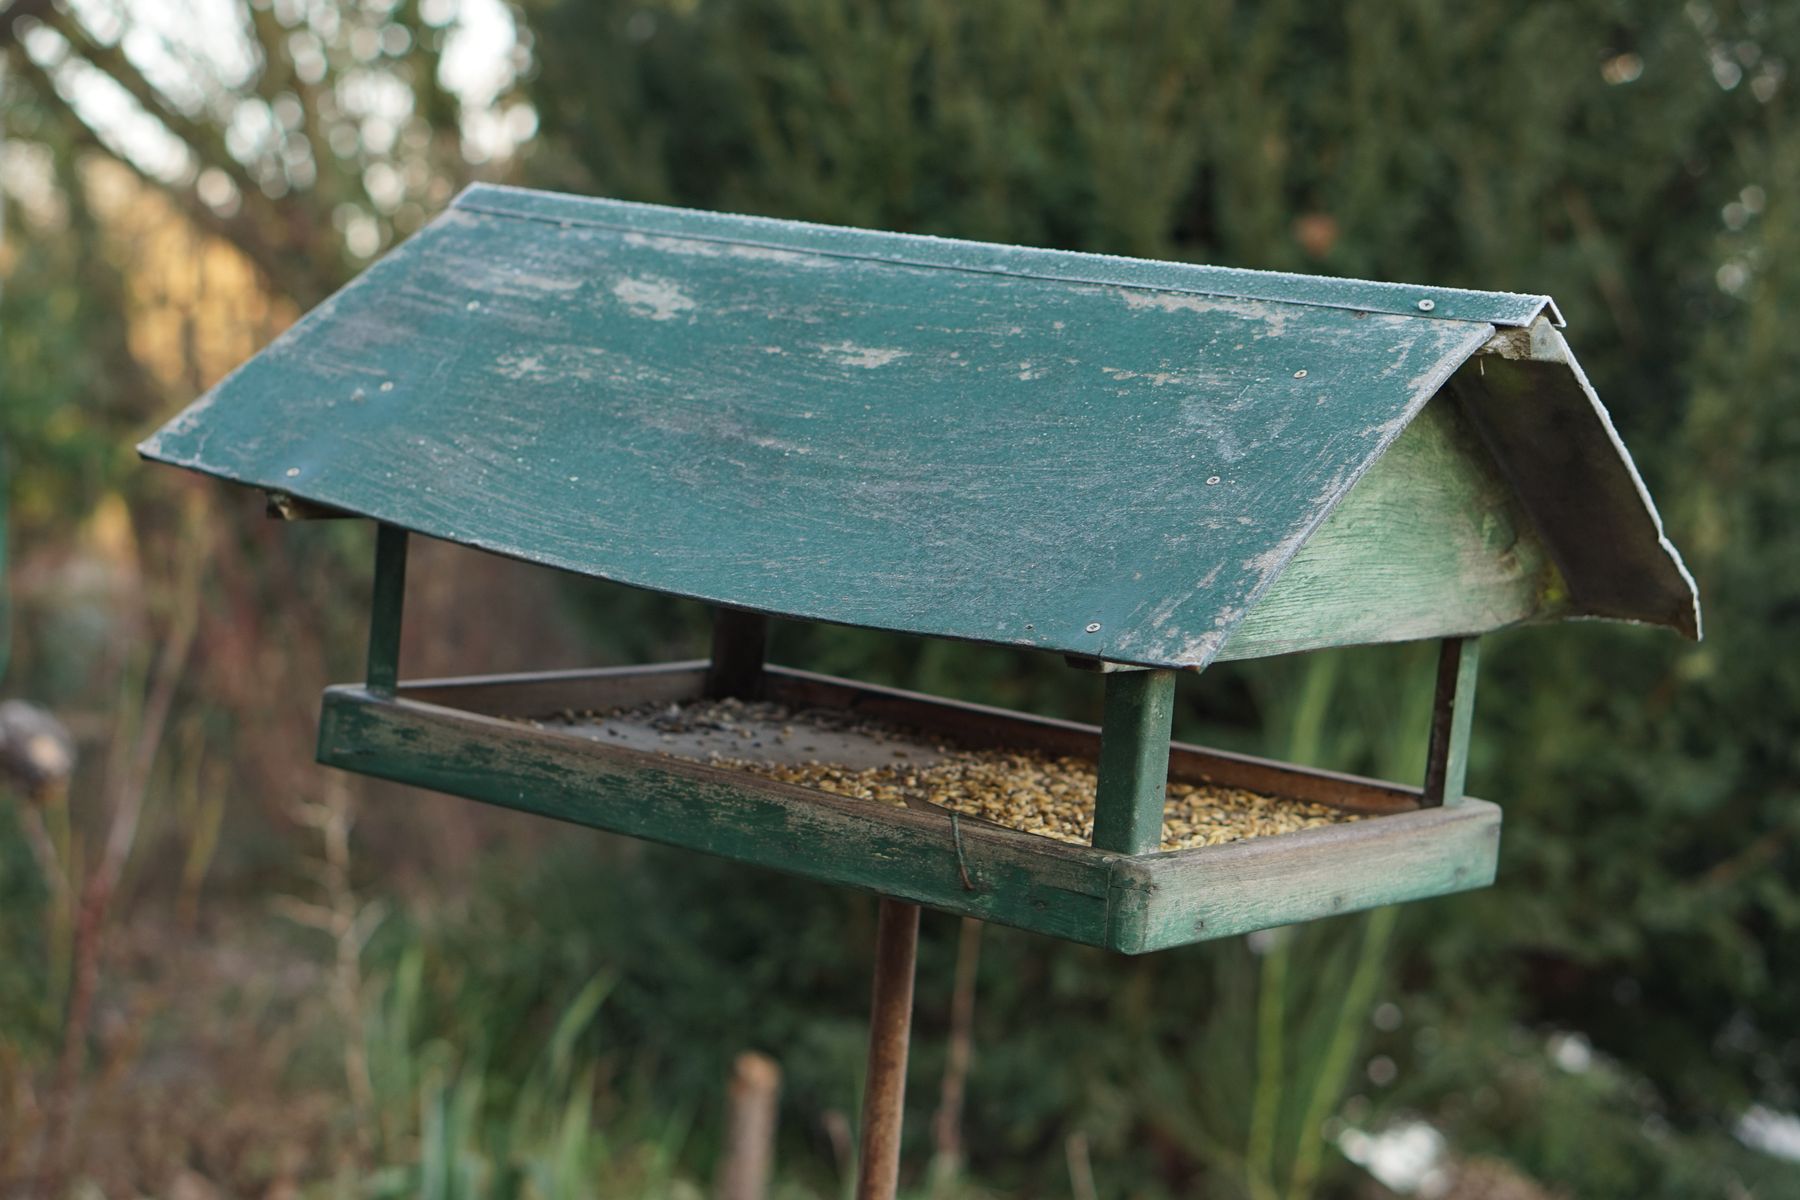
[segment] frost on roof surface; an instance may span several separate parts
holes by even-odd
[[[1152,666],[1202,667],[1299,546],[1426,401],[1504,323],[1547,311],[1544,298],[1323,280],[923,239],[481,187],[313,312],[143,445],[145,455],[480,548],[645,588],[787,616],[1023,646]],[[1405,305],[1438,296],[1429,314]]]

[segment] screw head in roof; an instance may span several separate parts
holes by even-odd
[[[1423,312],[1432,312],[1435,308],[1435,302],[1430,299],[1422,299],[1417,302],[1417,308]]]
[[[1100,631],[1102,625],[1098,622],[1088,623],[1086,627],[1086,632],[1093,633]]]

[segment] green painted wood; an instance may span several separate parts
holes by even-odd
[[[803,254],[996,276],[1154,289],[1213,297],[1262,301],[1523,328],[1544,317],[1560,327],[1563,319],[1549,296],[1433,287],[1221,267],[1034,248],[717,213],[632,202],[589,198],[522,188],[477,184],[465,190],[453,203],[462,210],[627,235],[679,238],[701,256],[712,248],[724,254],[739,246],[776,254]]]
[[[1118,951],[1139,953],[1375,905],[1479,886],[1492,879],[1499,811],[1481,800],[1428,811],[1397,812],[1350,824],[1218,847],[1132,856],[1055,842],[933,809],[900,809],[858,801],[525,725],[472,709],[506,710],[521,702],[571,707],[699,695],[704,665],[669,667],[407,684],[398,698],[348,686],[326,692],[318,755],[327,764],[611,831],[663,842]],[[770,691],[805,699],[835,687],[866,700],[849,710],[914,718],[922,728],[959,728],[997,744],[1057,746],[1076,736],[1097,748],[1099,730],[769,668]],[[1236,781],[1279,794],[1354,801],[1366,788],[1417,798],[1409,789],[1177,747],[1189,778],[1219,769]]]
[[[1097,759],[1102,732],[1095,726],[842,679],[772,664],[764,669],[764,698],[800,708],[819,707],[928,732],[950,744],[976,749],[1007,748]],[[689,701],[703,696],[707,662],[698,660],[659,664],[407,681],[397,691],[401,698],[490,716],[546,718],[568,710],[582,711]],[[1371,815],[1418,809],[1420,789],[1377,779],[1311,768],[1180,742],[1170,742],[1169,780],[1247,788]]]
[[[1424,806],[1456,805],[1464,799],[1467,761],[1479,666],[1479,639],[1471,637],[1448,638],[1441,645],[1422,799]]]
[[[490,717],[376,695],[363,687],[339,687],[325,693],[318,760],[333,766],[873,892],[1087,944],[1104,945],[1111,893],[1111,864],[1093,852],[964,818],[956,831],[944,812],[892,808],[753,778],[698,763],[600,745]]]
[[[1431,809],[1221,846],[1118,861],[1114,883],[1120,894],[1108,940],[1115,949],[1136,954],[1318,918],[1489,886],[1495,877],[1501,821],[1499,806],[1472,798],[1454,807]]]
[[[1158,851],[1161,844],[1170,754],[1170,740],[1176,680],[1172,671],[1119,671],[1106,675],[1094,827],[1092,844],[1099,849],[1134,855]]]
[[[1567,589],[1538,532],[1452,396],[1435,398],[1348,494],[1233,633],[1220,659],[1244,659],[1335,646],[1435,638],[1491,630],[1522,622],[1549,619],[1568,607]]]
[[[386,523],[377,527],[375,561],[367,658],[366,681],[370,690],[392,693],[397,684],[404,601],[408,532]]]
[[[390,254],[143,444],[147,455],[472,546],[656,590],[771,614],[1022,646],[1149,667],[1203,667],[1334,506],[1452,372],[1507,322],[1540,312],[1542,299],[1444,297],[1429,314],[1399,301],[1422,290],[1245,277],[1177,264],[1148,264],[481,190]]]

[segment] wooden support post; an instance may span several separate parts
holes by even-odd
[[[916,955],[920,911],[917,905],[883,897],[879,904],[869,1046],[861,1121],[856,1200],[892,1200],[896,1196]]]
[[[1468,748],[1475,697],[1479,657],[1478,639],[1473,637],[1445,639],[1442,644],[1437,675],[1422,802],[1425,808],[1459,803],[1464,797]]]
[[[1161,845],[1176,675],[1172,670],[1123,670],[1106,673],[1093,843],[1096,848],[1129,855],[1156,852]]]
[[[728,697],[751,699],[760,694],[770,621],[763,614],[729,608],[720,608],[715,612],[710,665],[706,674],[705,693],[709,698],[720,699]]]
[[[377,533],[376,555],[366,675],[366,684],[370,691],[391,694],[397,686],[408,536],[406,529],[380,523]]]

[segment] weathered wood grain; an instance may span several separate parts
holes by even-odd
[[[1160,849],[1170,760],[1170,738],[1175,690],[1175,675],[1168,671],[1120,671],[1106,676],[1092,843],[1096,848],[1131,855],[1153,852]]]
[[[1219,657],[1229,661],[1326,647],[1425,639],[1492,630],[1516,623],[1552,618],[1567,609],[1568,593],[1533,524],[1451,396],[1434,399],[1350,492],[1236,629]]]
[[[1124,953],[1140,953],[1279,925],[1487,886],[1494,878],[1501,822],[1498,806],[1470,798],[1458,806],[1425,810],[1263,839],[1121,861],[1115,881],[1125,892],[1108,939]]]
[[[1325,283],[1271,286],[1272,299],[1217,296],[1214,276],[1173,263],[1158,271],[1094,258],[1091,276],[1072,277],[1068,258],[994,250],[1000,269],[969,247],[940,262],[942,245],[868,234],[790,249],[772,245],[765,224],[734,217],[739,242],[693,232],[694,215],[634,209],[630,225],[525,211],[510,192],[507,208],[463,202],[368,271],[144,444],[145,454],[476,547],[660,591],[772,614],[999,643],[1155,667],[1202,667],[1314,528],[1452,372],[1493,334],[1488,316],[1520,315],[1516,298],[1462,297],[1425,317],[1349,306],[1393,294]],[[611,215],[614,205],[575,201],[586,212]]]
[[[765,679],[765,698],[800,707],[820,706],[923,730],[956,745],[972,748],[1017,747],[1058,755],[1097,758],[1101,737],[1097,726],[845,680],[791,668],[769,666]],[[401,684],[403,698],[494,716],[547,717],[566,710],[581,711],[693,700],[703,695],[705,661],[417,681]],[[1236,787],[1366,813],[1412,811],[1420,806],[1420,789],[1364,777],[1303,767],[1175,741],[1170,748],[1169,778],[1173,781]]]
[[[319,761],[356,771],[692,849],[1132,954],[1376,904],[1480,885],[1492,876],[1497,808],[1474,799],[1446,812],[1475,817],[1475,825],[1413,821],[1418,812],[1402,811],[1352,824],[1197,850],[1130,856],[1044,839],[935,809],[905,809],[846,799],[681,759],[605,744],[452,706],[500,707],[493,701],[537,700],[556,709],[700,695],[705,664],[678,664],[671,668],[407,684],[392,698],[358,687],[333,688],[325,695]],[[907,723],[958,728],[979,741],[1010,731],[1021,739],[1099,749],[1097,729],[948,703],[771,668],[765,682],[775,698],[850,698],[863,715],[912,718]],[[1272,795],[1336,794],[1340,801],[1417,804],[1417,791],[1176,746],[1170,771],[1242,773]],[[1360,831],[1348,840],[1318,835]]]
[[[1281,275],[969,243],[479,187],[141,445],[145,455],[281,493],[285,513],[349,512],[522,559],[762,613],[1045,649],[1082,659],[1151,667],[1203,668],[1255,607],[1264,614],[1237,657],[1308,645],[1442,635],[1444,623],[1516,620],[1523,601],[1491,578],[1440,621],[1406,603],[1411,572],[1444,564],[1337,543],[1369,527],[1346,518],[1281,597],[1265,593],[1362,475],[1461,363],[1465,396],[1485,396],[1481,373],[1491,363],[1505,401],[1476,420],[1574,585],[1566,612],[1698,627],[1691,585],[1616,435],[1553,327],[1560,319],[1547,298]],[[1310,603],[1344,552],[1372,601],[1359,612]],[[1525,579],[1524,551],[1477,569]],[[1351,631],[1319,630],[1324,614],[1354,620]],[[1393,511],[1372,486],[1359,510]],[[1441,594],[1432,575],[1410,595]]]
[[[317,757],[326,764],[628,835],[684,847],[1091,944],[1104,944],[1111,867],[1091,851],[965,819],[958,836],[946,814],[843,799],[690,761],[599,744],[520,724],[403,699],[387,700],[361,687],[339,687],[326,692]]]

